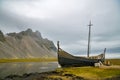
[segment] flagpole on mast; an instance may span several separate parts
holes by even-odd
[[[91,19],[88,26],[89,26],[89,27],[88,40],[88,46],[87,57],[89,57],[90,51],[90,41],[91,37],[90,39],[91,35],[91,26],[93,26],[93,24],[91,24]]]

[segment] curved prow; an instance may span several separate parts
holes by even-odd
[[[104,50],[104,61],[105,59],[106,47]]]
[[[57,49],[59,53],[60,46],[59,45],[59,41],[57,41],[57,47],[59,49]]]

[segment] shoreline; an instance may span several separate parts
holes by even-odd
[[[120,80],[120,65],[119,68],[117,68],[113,66],[114,67],[110,66],[111,67],[107,66],[107,67],[104,66],[99,68],[97,67],[75,67],[63,68],[59,68],[53,71],[38,73],[30,73],[28,74],[26,73],[21,76],[19,75],[10,75],[4,78],[5,79],[0,79],[1,80]]]
[[[21,76],[19,75],[10,75],[4,78],[5,79],[0,79],[1,80],[64,80],[68,79],[77,80],[75,79],[80,80],[84,80],[84,78],[70,74],[67,74],[63,75],[62,72],[51,71],[49,72],[36,73],[32,73],[26,74],[26,73]],[[55,76],[57,77],[54,77]],[[62,77],[62,78],[61,79],[61,77]]]
[[[92,67],[88,66],[84,67],[71,67],[57,68],[56,70],[47,72],[37,73],[39,72],[33,73],[25,73],[22,75],[12,75],[6,76],[6,77],[2,79],[0,77],[0,80],[120,80],[120,67],[119,63],[120,59],[118,60],[118,59],[111,60],[112,63],[115,63],[110,66],[103,66],[105,65],[98,67]],[[48,59],[45,61],[45,58],[43,61],[40,59],[28,59],[27,63],[28,62],[31,62],[31,60],[34,62],[49,62],[47,61]],[[50,59],[49,57],[49,61],[51,60],[52,62],[55,58],[54,59],[52,58]],[[23,62],[26,62],[26,60],[23,60]],[[15,61],[13,62],[16,62],[16,60],[14,59]]]

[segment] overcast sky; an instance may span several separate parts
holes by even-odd
[[[33,31],[37,30],[41,32],[42,36],[47,38],[51,40],[56,44],[57,39],[61,42],[61,47],[67,51],[73,54],[78,55],[82,54],[86,55],[87,51],[88,28],[89,21],[91,20],[93,25],[92,27],[91,44],[91,54],[94,53],[98,53],[102,52],[104,48],[108,48],[108,53],[111,54],[113,53],[118,55],[119,56],[116,56],[120,58],[120,0],[0,0],[0,29],[5,33],[13,32],[17,32],[28,29],[29,28],[33,29]]]

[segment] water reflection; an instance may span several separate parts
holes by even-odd
[[[9,75],[14,74],[12,75],[16,74],[19,75],[23,75],[25,73],[31,73],[40,72],[38,73],[43,72],[45,72],[55,70],[57,67],[58,69],[58,63],[56,62],[20,62],[18,63],[0,63],[0,78],[3,78]]]

